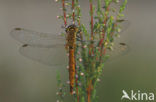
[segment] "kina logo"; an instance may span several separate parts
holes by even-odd
[[[146,93],[148,92],[141,92],[140,90],[136,91],[132,90],[129,92],[131,94],[126,93],[128,92],[124,90],[122,90],[122,94],[123,94],[121,98],[121,100],[125,100],[136,101],[144,101],[142,100],[150,102],[148,101],[154,101],[155,99],[155,94],[151,92]]]

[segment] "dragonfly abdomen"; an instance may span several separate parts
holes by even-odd
[[[75,45],[76,41],[76,34],[78,30],[76,26],[75,25],[71,25],[66,29],[67,35],[67,44],[69,51],[69,73],[70,87],[70,93],[73,94],[74,85],[75,77],[75,64],[76,66],[75,57],[75,47],[76,43]]]
[[[72,95],[74,86],[75,76],[75,57],[74,52],[75,52],[73,48],[71,49],[69,49],[69,73],[70,87],[70,92]]]

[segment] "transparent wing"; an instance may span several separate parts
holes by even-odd
[[[108,55],[110,55],[110,60],[115,58],[119,58],[118,57],[123,55],[127,53],[129,50],[129,48],[127,44],[123,42],[120,41],[120,38],[116,38],[114,42],[112,43],[115,45],[113,45],[111,50],[108,49],[107,52]],[[121,32],[120,30],[119,35],[124,34],[122,33],[127,34],[123,32],[126,30],[127,30],[130,25],[130,22],[127,20],[125,20],[121,21],[123,20],[117,22],[121,23],[119,24],[121,29]]]
[[[121,42],[119,43],[115,43],[112,47],[112,49],[107,49],[106,51],[106,55],[107,55],[111,56],[109,58],[109,60],[113,60],[120,57],[121,56],[122,56],[128,53],[129,51],[129,46],[125,43]]]
[[[44,64],[52,66],[63,65],[67,65],[68,63],[68,59],[64,45],[65,41],[65,39],[63,36],[57,35],[53,35],[49,33],[41,33],[26,29],[22,28],[16,28],[12,30],[11,33],[10,33],[13,38],[24,44],[21,48],[20,46],[20,50],[19,50],[22,55],[28,58],[39,62]],[[114,45],[114,50],[112,51],[108,50],[107,53],[108,54],[113,58],[116,56],[118,56],[122,55],[126,52],[128,51],[128,47],[125,47],[128,45],[124,45],[118,42],[118,44],[116,45]],[[122,29],[124,29],[120,32],[122,32],[128,28],[129,24],[129,23],[127,20],[126,22],[121,24]]]
[[[60,35],[55,35],[48,33],[42,33],[26,29],[22,28],[16,28],[14,29],[10,32],[10,34],[11,36],[18,41],[24,44],[27,44],[32,46],[45,47],[52,47],[53,45],[60,44],[58,45],[63,44],[65,43],[65,37]],[[121,27],[121,31],[120,34],[128,28],[129,24],[130,24],[128,20],[125,20],[120,23]]]
[[[31,46],[27,45],[22,45],[24,46],[20,47],[20,50],[19,50],[22,55],[28,58],[39,62],[50,66],[54,66],[67,65],[68,63],[68,57],[66,53],[65,47],[61,45],[60,46],[56,45],[56,47],[54,44],[52,48],[38,47]]]
[[[39,47],[31,46],[27,45],[22,45],[24,46],[20,47],[19,53],[26,57],[33,60],[46,65],[53,66],[60,66],[62,65],[67,66],[68,64],[68,57],[65,49],[64,46],[60,45],[61,46],[56,45],[56,47],[54,44],[52,48]],[[125,55],[129,50],[129,47],[124,43],[116,43],[113,47],[113,49],[111,50],[107,49],[106,54],[107,55],[111,56],[110,57],[109,59],[110,61],[120,57],[121,56]]]
[[[120,24],[121,30],[119,33],[119,34],[123,34],[125,30],[126,31],[130,25],[130,22],[127,20],[121,20],[119,21],[118,22],[119,26]]]
[[[130,48],[129,47],[126,43],[120,41],[120,38],[119,38],[115,39],[115,40],[113,44],[115,45],[113,45],[111,50],[108,49],[106,53],[106,54],[110,56],[110,59],[108,60],[112,60],[120,57],[121,56],[122,56],[128,53]],[[127,20],[123,20],[125,21],[119,21],[121,29],[120,33],[119,34],[119,35],[123,34],[127,34],[123,32],[126,31],[130,25],[130,22]]]
[[[58,45],[66,43],[65,42],[65,38],[63,36],[59,35],[55,35],[48,33],[43,33],[37,32],[30,30],[22,28],[16,28],[12,30],[11,33],[10,33],[13,38],[20,42],[24,44],[27,44],[32,46],[45,47],[52,47],[54,45],[58,44]]]

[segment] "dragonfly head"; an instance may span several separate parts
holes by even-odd
[[[71,24],[73,25],[69,25],[66,29],[66,32],[69,33],[73,33],[78,32],[78,28],[75,24]]]

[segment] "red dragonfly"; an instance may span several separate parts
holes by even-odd
[[[23,44],[20,48],[19,52],[24,56],[28,58],[39,62],[47,65],[54,66],[64,65],[69,66],[69,74],[70,86],[70,90],[71,94],[73,92],[74,82],[75,72],[74,51],[74,47],[77,41],[76,40],[76,35],[77,31],[76,26],[72,25],[71,25],[66,28],[67,37],[66,38],[63,36],[59,35],[55,35],[48,33],[43,33],[30,30],[22,28],[16,28],[11,31],[11,33],[10,33],[13,38],[17,40]],[[128,51],[128,47],[125,43],[117,42],[114,47],[113,46],[114,51],[108,51],[108,54],[112,56],[110,57],[116,56],[124,54],[123,53]],[[127,23],[123,23],[123,29],[126,29],[129,23],[125,22]],[[68,48],[69,58],[67,55],[67,51],[65,48],[65,44]]]

